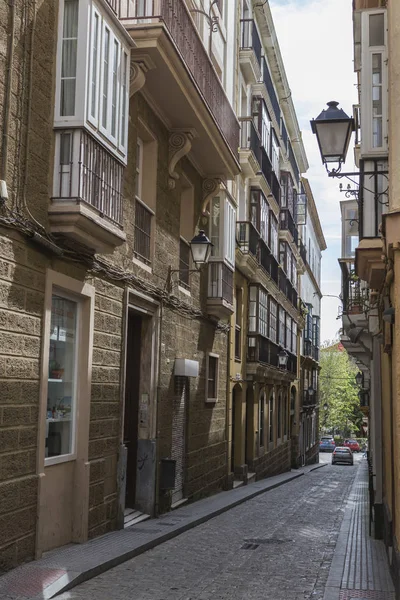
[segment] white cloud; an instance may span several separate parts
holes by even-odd
[[[331,279],[322,282],[322,292],[326,294],[339,295],[341,291],[340,270],[337,262],[341,249],[340,200],[344,199],[339,190],[339,182],[328,177],[321,161],[315,136],[311,132],[309,121],[317,116],[330,100],[337,100],[348,115],[352,113],[352,104],[357,103],[356,80],[353,70],[352,13],[352,3],[348,0],[270,0],[270,5],[291,91],[301,129],[310,167],[306,175],[310,182],[319,213],[328,248],[323,254],[322,278],[325,272]],[[332,339],[341,326],[341,321],[336,319],[341,304],[339,299],[326,297],[322,302],[321,339]],[[347,169],[353,171],[354,165],[350,146]]]

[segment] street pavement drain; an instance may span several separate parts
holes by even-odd
[[[246,542],[241,547],[241,549],[248,550],[254,550],[259,547],[259,544],[252,543]]]
[[[245,539],[244,541],[249,543],[260,544],[280,544],[292,542],[294,541],[290,539],[270,538],[265,538],[261,539],[259,538],[256,538],[252,539]]]

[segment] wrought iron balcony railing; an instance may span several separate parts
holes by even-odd
[[[251,49],[253,50],[259,64],[261,67],[261,43],[257,28],[254,20],[250,19],[241,19],[241,49]]]
[[[238,158],[239,130],[239,124],[208,54],[197,31],[189,11],[184,0],[118,0],[118,16],[123,24],[132,24],[139,28],[155,25],[160,22],[164,24],[177,48],[184,62],[227,142],[233,155]]]
[[[85,130],[76,129],[56,132],[59,139],[57,143],[58,151],[58,170],[55,180],[55,187],[53,200],[72,200],[90,205],[97,210],[100,216],[105,217],[122,227],[123,216],[122,181],[123,166]]]
[[[261,148],[261,170],[267,182],[276,201],[279,205],[280,201],[281,187],[278,179],[273,169],[272,163],[267,153],[264,148]]]
[[[281,349],[279,345],[260,335],[248,335],[247,361],[252,362],[256,362],[278,368],[279,362],[278,356]],[[297,357],[288,351],[288,362],[285,370],[296,375],[297,369]]]
[[[303,405],[304,407],[308,407],[315,406],[318,402],[318,394],[314,391],[315,392],[311,394],[307,391],[309,390],[304,390],[303,393]]]
[[[277,285],[279,281],[279,267],[278,262],[271,252],[268,247],[262,239],[260,239],[259,252],[259,263],[275,282]]]
[[[209,269],[209,276],[208,297],[211,298],[223,300],[230,304],[233,304],[233,272],[224,262],[210,262],[208,267]]]
[[[298,246],[298,231],[295,223],[291,213],[288,208],[284,208],[280,210],[280,229],[288,231],[291,233],[294,243]]]
[[[240,145],[241,149],[250,150],[253,152],[254,156],[259,164],[261,166],[261,152],[260,139],[259,134],[254,125],[253,118],[251,117],[239,118],[241,129]]]
[[[342,272],[342,294],[343,314],[361,314],[365,312],[368,306],[369,300],[369,289],[363,281],[359,279],[355,273],[354,263],[344,259],[339,260]]]

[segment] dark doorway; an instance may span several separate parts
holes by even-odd
[[[249,461],[251,457],[250,448],[253,438],[253,394],[248,387],[246,397],[245,427],[245,464],[249,465]]]
[[[136,484],[137,460],[138,428],[139,396],[140,384],[141,347],[142,329],[142,318],[133,312],[129,310],[128,317],[126,371],[125,405],[124,422],[124,443],[127,449],[126,486],[126,508],[135,508]]]
[[[232,391],[232,403],[231,412],[232,416],[231,435],[231,472],[235,472],[235,437],[236,415],[236,388],[234,387]]]

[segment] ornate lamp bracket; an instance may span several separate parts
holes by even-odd
[[[132,59],[130,67],[130,96],[132,96],[136,93],[141,90],[145,83],[146,77],[147,72],[155,68],[155,64],[152,59],[148,56],[144,56],[140,57],[135,57],[135,60]]]
[[[175,188],[176,182],[179,178],[179,174],[175,170],[179,161],[190,152],[192,145],[192,141],[197,135],[196,130],[188,128],[186,129],[179,129],[173,130],[169,138],[169,162],[168,166],[169,178],[169,189],[173,190]]]
[[[209,202],[214,195],[218,194],[222,181],[220,178],[208,178],[203,180],[202,188],[203,192],[202,215],[207,217],[211,214],[208,209]]]

